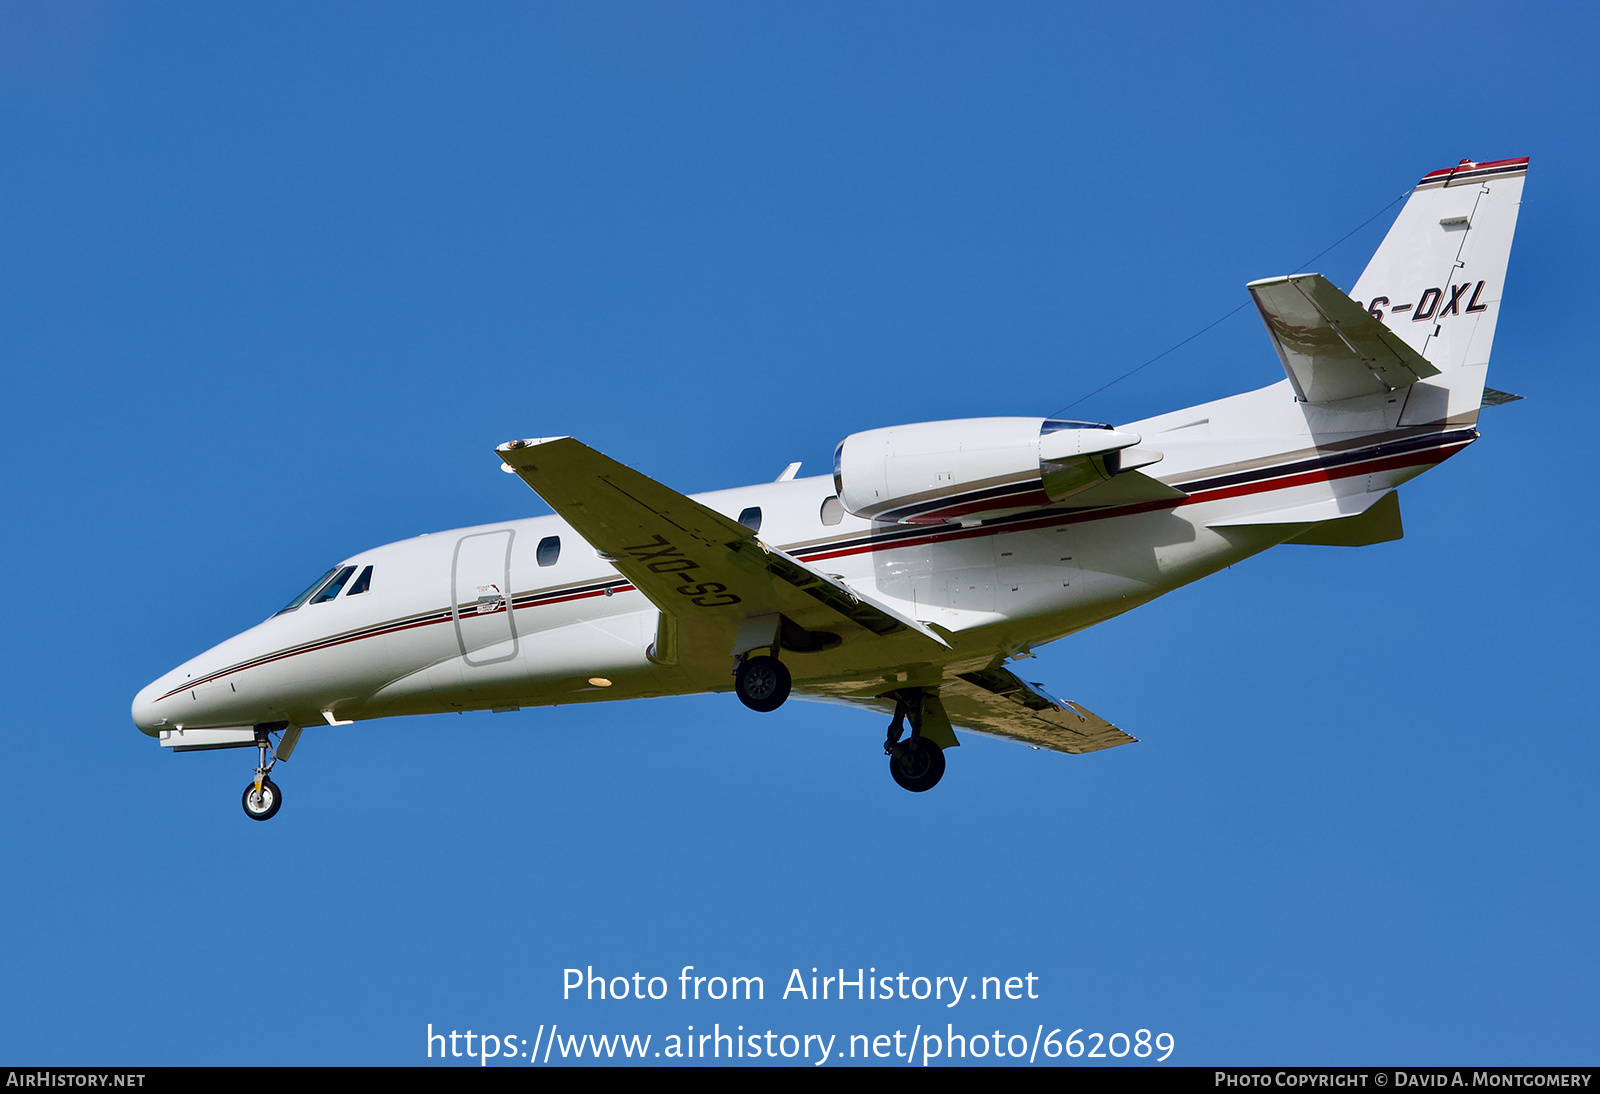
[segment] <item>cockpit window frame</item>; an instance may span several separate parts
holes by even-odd
[[[364,594],[370,590],[374,566],[368,563],[343,595],[349,597]]]
[[[274,616],[285,614],[296,610],[304,605],[314,593],[318,592],[328,580],[338,573],[341,567],[336,565],[328,570],[283,608],[274,613]]]
[[[358,569],[355,565],[347,565],[339,568],[333,577],[306,602],[308,606],[328,602],[336,598]]]

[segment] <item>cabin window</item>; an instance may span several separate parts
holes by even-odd
[[[328,582],[312,597],[308,603],[313,604],[323,603],[336,597],[355,571],[356,566],[348,566],[339,570],[332,579]]]
[[[560,541],[559,536],[549,536],[541,539],[536,550],[536,562],[541,567],[553,566],[558,560],[560,555]]]
[[[292,611],[303,605],[313,593],[319,589],[327,580],[337,572],[338,566],[324,573],[287,605],[274,614],[279,615]]]
[[[759,532],[762,522],[762,509],[758,506],[744,508],[738,518],[738,523],[748,528],[754,532]]]
[[[828,526],[838,525],[843,520],[844,510],[842,504],[837,496],[830,496],[822,502],[820,513],[821,523]]]
[[[369,564],[362,571],[345,595],[349,597],[364,593],[370,589],[373,567]]]

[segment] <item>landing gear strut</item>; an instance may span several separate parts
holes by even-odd
[[[767,712],[775,710],[787,699],[791,688],[791,676],[787,668],[776,657],[763,655],[745,658],[739,662],[735,675],[735,690],[742,703],[752,710]]]
[[[269,756],[271,743],[269,730],[256,729],[256,743],[260,757],[255,780],[248,784],[243,794],[242,803],[245,814],[253,820],[266,821],[276,815],[282,803],[282,793],[268,776],[277,759]]]
[[[942,747],[921,735],[922,713],[922,697],[919,692],[909,700],[903,695],[897,696],[896,710],[889,728],[884,750],[889,759],[890,773],[896,783],[907,791],[923,793],[938,784],[945,770],[946,763]],[[900,741],[908,717],[912,727],[911,737],[904,742]]]

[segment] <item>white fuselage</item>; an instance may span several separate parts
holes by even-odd
[[[988,520],[930,526],[875,524],[824,505],[836,492],[829,477],[813,477],[696,495],[701,504],[731,517],[759,507],[761,539],[947,635],[951,648],[941,662],[892,642],[859,641],[845,626],[834,649],[784,655],[798,694],[867,698],[905,682],[934,684],[952,664],[983,664],[1088,627],[1293,536],[1303,525],[1251,520],[1251,513],[1331,511],[1341,498],[1385,492],[1454,453],[1475,437],[1476,404],[1437,406],[1425,422],[1407,423],[1403,403],[1383,395],[1345,401],[1336,411],[1297,402],[1288,382],[1122,427],[1163,457],[1145,471],[1190,497],[1084,510],[1050,507]],[[544,516],[431,534],[358,553],[344,564],[372,571],[369,587],[281,613],[179,666],[142,690],[133,704],[134,722],[146,733],[280,723],[302,726],[397,715],[731,690],[733,681],[727,649],[689,650],[667,665],[651,659],[659,612],[559,517]],[[559,537],[559,556],[543,565],[539,546]]]

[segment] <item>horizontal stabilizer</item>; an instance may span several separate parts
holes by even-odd
[[[1363,513],[1310,526],[1287,541],[1294,544],[1340,546],[1365,546],[1398,540],[1404,537],[1397,491],[1391,491]]]
[[[1486,386],[1483,391],[1479,408],[1503,405],[1516,401],[1520,401],[1525,397],[1491,388]]]
[[[1290,380],[1302,402],[1323,403],[1403,388],[1440,371],[1374,316],[1317,273],[1254,281],[1247,286],[1258,308]]]
[[[1313,524],[1361,515],[1393,491],[1378,491],[1321,499],[1311,502],[1207,521],[1207,527],[1215,528],[1283,524]]]

